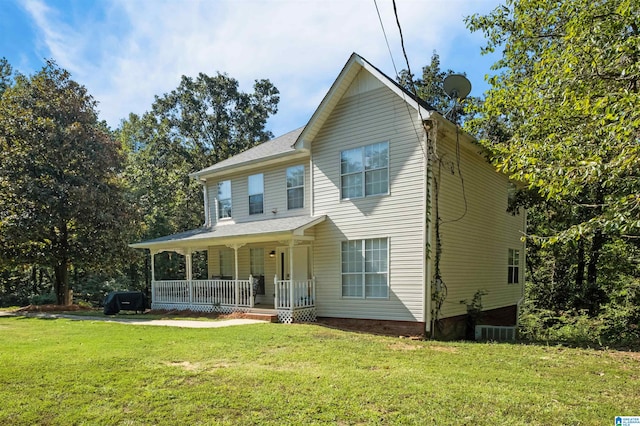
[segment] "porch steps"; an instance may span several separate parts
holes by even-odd
[[[267,309],[253,308],[246,312],[241,315],[245,318],[259,320],[274,323],[278,322],[278,318],[277,313],[275,309]]]

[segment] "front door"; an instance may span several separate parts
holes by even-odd
[[[298,281],[305,281],[309,279],[309,267],[308,246],[298,246],[292,248],[286,247],[278,248],[277,253],[277,274],[280,279]],[[291,277],[291,272],[290,257],[292,254],[293,266],[293,277]]]

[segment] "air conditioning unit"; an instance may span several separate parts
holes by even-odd
[[[515,341],[516,337],[516,326],[502,326],[480,325],[476,325],[475,330],[475,341]]]

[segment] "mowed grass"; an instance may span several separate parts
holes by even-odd
[[[127,325],[102,321],[13,317],[0,317],[0,425],[77,425],[318,424],[565,425],[594,425],[613,424],[616,415],[640,415],[640,358],[634,353],[525,345],[427,342],[339,331],[315,325],[256,324],[212,329],[192,329]]]

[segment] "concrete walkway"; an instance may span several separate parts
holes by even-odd
[[[164,326],[188,328],[215,328],[240,325],[262,323],[266,323],[266,321],[251,319],[229,319],[210,321],[178,320],[135,319],[117,318],[94,316],[86,316],[62,314],[36,313],[16,313],[0,311],[0,317],[13,316],[23,316],[37,318],[59,318],[83,321],[100,321],[135,325],[158,326]]]

